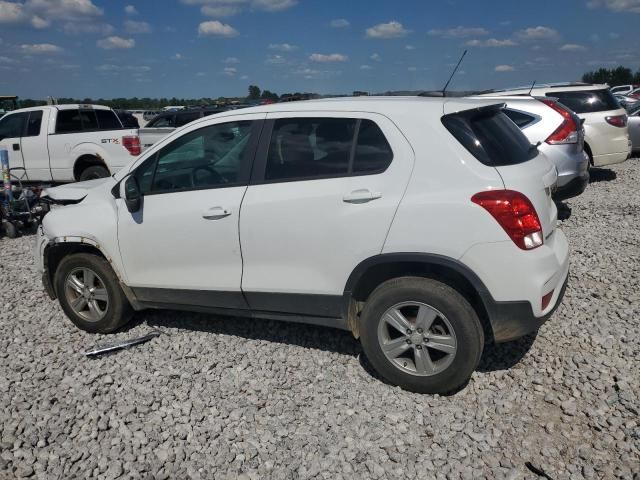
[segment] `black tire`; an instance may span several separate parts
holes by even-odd
[[[109,171],[105,166],[99,165],[93,165],[84,169],[81,173],[79,177],[79,181],[84,181],[97,179],[101,178],[105,178],[109,176]]]
[[[385,380],[406,390],[420,393],[445,394],[456,390],[466,384],[480,361],[484,344],[484,332],[476,313],[467,300],[454,289],[440,282],[430,279],[414,277],[403,277],[387,281],[376,288],[367,301],[361,316],[361,342],[365,353],[370,363]],[[387,358],[382,349],[378,334],[378,329],[386,310],[405,302],[415,302],[426,305],[442,313],[452,328],[457,346],[449,365],[443,364],[443,370],[428,376],[421,376],[404,370]],[[423,347],[415,347],[427,349],[428,343]]]
[[[103,258],[97,255],[80,253],[67,256],[60,263],[55,273],[54,280],[54,287],[60,303],[66,315],[78,328],[91,333],[109,333],[113,332],[128,322],[132,315],[133,311],[121,287],[118,279],[108,262]],[[88,321],[77,313],[71,305],[65,289],[65,283],[70,273],[83,268],[88,269],[95,273],[103,284],[108,296],[108,305],[103,317],[96,321]]]
[[[3,228],[4,232],[7,237],[12,239],[17,238],[18,234],[18,231],[16,227],[13,223],[6,221],[8,222],[3,222]]]

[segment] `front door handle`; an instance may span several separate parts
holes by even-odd
[[[17,143],[15,143],[11,146],[13,147],[13,151],[20,151],[20,145]]]
[[[382,197],[382,193],[378,192],[373,192],[367,189],[359,189],[351,192],[343,197],[343,201],[346,203],[358,204],[365,203],[378,199]]]
[[[212,207],[206,210],[202,214],[202,218],[209,220],[216,220],[221,219],[227,217],[231,215],[231,211],[229,209],[219,206],[215,207]]]

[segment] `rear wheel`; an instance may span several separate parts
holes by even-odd
[[[371,364],[386,380],[407,390],[423,393],[447,393],[455,390],[466,383],[477,366],[481,357],[484,341],[483,329],[475,312],[465,298],[452,288],[435,280],[412,277],[404,277],[385,282],[372,293],[362,313],[361,338],[363,348]]]
[[[97,179],[101,178],[105,178],[109,176],[109,172],[107,168],[101,165],[95,165],[87,167],[83,170],[79,177],[79,181],[84,181]]]
[[[59,265],[54,278],[54,284],[57,296],[65,313],[74,324],[81,329],[93,333],[111,333],[127,322],[131,316],[132,311],[118,280],[115,274],[106,260],[96,255],[86,254],[75,254],[64,258]]]

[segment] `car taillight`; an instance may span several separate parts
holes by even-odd
[[[559,127],[544,141],[549,144],[568,144],[577,143],[579,138],[578,131],[578,127],[571,112],[555,101],[551,100],[542,99],[541,102],[548,106],[558,113],[563,117],[563,121]]]
[[[132,156],[136,156],[140,155],[141,151],[141,147],[140,140],[138,136],[123,136],[122,139],[122,144],[128,151]]]
[[[552,290],[549,292],[541,298],[541,310],[545,310],[548,307],[553,296],[554,290]]]
[[[604,119],[611,125],[616,127],[623,128],[627,126],[627,115],[622,114],[624,115],[608,116]]]
[[[474,195],[470,200],[489,212],[505,231],[514,243],[523,250],[531,250],[543,245],[543,234],[541,224],[537,212],[529,199],[520,192],[509,190],[494,190],[481,192]]]

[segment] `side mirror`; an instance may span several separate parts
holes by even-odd
[[[143,196],[140,190],[138,182],[135,176],[131,175],[125,180],[124,187],[124,197],[125,203],[129,212],[132,213],[138,212],[141,209]]]

